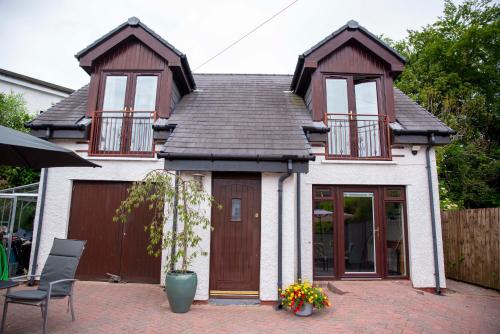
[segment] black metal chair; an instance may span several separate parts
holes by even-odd
[[[11,278],[11,280],[26,280],[30,278],[40,277],[39,285],[37,289],[23,290],[13,291],[7,290],[5,298],[1,328],[3,334],[7,313],[9,303],[36,306],[40,306],[43,318],[43,333],[46,333],[49,303],[50,299],[59,299],[68,297],[68,313],[70,309],[73,322],[75,319],[73,301],[73,289],[76,279],[74,278],[78,264],[84,249],[86,241],[55,238],[50,253],[40,276],[36,276],[30,275]]]

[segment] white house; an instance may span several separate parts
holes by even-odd
[[[409,279],[415,288],[441,290],[445,285],[435,154],[435,146],[447,144],[453,131],[393,86],[393,81],[404,69],[405,59],[355,21],[351,21],[300,56],[293,75],[217,74],[192,74],[186,56],[134,17],[76,54],[79,64],[90,76],[90,82],[42,114],[29,125],[34,134],[60,144],[101,165],[101,169],[56,168],[44,172],[46,192],[39,204],[36,227],[41,237],[33,269],[40,273],[54,237],[86,239],[87,246],[77,274],[80,279],[101,280],[110,272],[129,282],[162,283],[160,260],[146,255],[147,237],[142,228],[150,213],[146,208],[136,212],[125,226],[112,222],[112,218],[131,181],[141,180],[148,171],[162,168],[201,178],[204,189],[223,205],[223,210],[205,210],[214,229],[203,233],[203,246],[210,256],[197,258],[193,268],[198,275],[197,300],[230,297],[258,298],[262,301],[277,301],[277,287],[304,278],[312,281],[353,279]]]
[[[29,113],[34,114],[38,114],[48,109],[61,100],[69,96],[75,90],[61,86],[34,78],[0,68],[0,92],[8,94],[11,93],[22,95],[25,101]]]

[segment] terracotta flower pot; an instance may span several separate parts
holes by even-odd
[[[306,317],[311,315],[313,311],[313,305],[310,303],[307,302],[303,304],[300,310],[295,313],[296,316]]]
[[[192,272],[180,273],[182,272],[168,272],[166,276],[166,291],[171,310],[175,313],[184,313],[188,312],[193,302],[197,286],[197,277],[196,273]]]

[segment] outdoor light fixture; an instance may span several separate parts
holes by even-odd
[[[203,190],[203,180],[204,174],[200,173],[193,173],[192,175],[193,179],[196,183],[199,191]]]
[[[413,155],[417,155],[418,151],[420,150],[420,146],[415,145],[411,147],[411,151]]]

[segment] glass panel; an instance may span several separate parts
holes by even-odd
[[[120,151],[122,126],[122,113],[107,113],[104,111],[122,111],[125,107],[125,100],[127,81],[127,76],[107,76],[104,93],[102,121],[101,126],[99,149],[101,151]]]
[[[104,92],[103,111],[120,111],[124,110],[125,104],[125,100],[127,81],[127,76],[107,76],[106,79],[105,91]]]
[[[136,87],[134,103],[134,110],[139,112],[133,113],[134,117],[131,135],[130,150],[136,152],[140,151],[147,152],[152,150],[152,146],[153,134],[151,118],[149,113],[142,113],[142,111],[155,111],[156,107],[157,81],[159,77],[156,76],[137,76],[136,83]]]
[[[402,192],[401,188],[387,188],[386,193],[386,197],[389,198],[401,198],[402,196]]]
[[[374,220],[374,193],[359,193],[344,193],[344,219],[345,263],[345,272],[352,272],[360,273],[375,272],[376,265],[375,261]]]
[[[357,118],[358,150],[359,157],[372,157],[381,155],[380,144],[380,133],[378,117],[377,85],[375,81],[355,81],[355,97]]]
[[[314,271],[315,277],[327,276],[331,277],[334,276],[334,230],[333,226],[334,220],[334,205],[332,200],[322,200],[318,201],[315,201],[313,214],[314,218]]]
[[[235,199],[237,198],[233,199],[232,198],[231,215],[231,220],[234,221],[240,221],[241,219],[241,199]]]
[[[332,195],[332,189],[330,188],[316,188],[315,192],[315,196],[318,197],[331,197]]]
[[[350,155],[350,134],[348,110],[347,80],[343,79],[326,79],[327,112],[330,114],[341,114],[339,115],[334,115],[332,119],[329,120],[329,126],[331,130],[329,136],[329,153],[335,155]]]
[[[136,87],[134,103],[134,110],[141,111],[155,111],[156,107],[157,81],[159,77],[156,76],[137,76],[136,83]]]
[[[385,204],[386,230],[387,264],[388,276],[402,276],[406,275],[406,259],[405,250],[404,227],[403,203],[399,202],[389,202]]]

